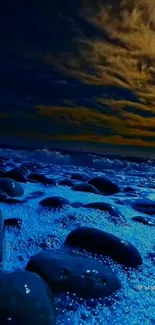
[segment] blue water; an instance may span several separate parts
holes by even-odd
[[[130,204],[132,200],[145,197],[155,199],[155,161],[150,159],[145,159],[140,162],[126,160],[125,158],[119,159],[115,157],[109,158],[92,155],[83,156],[79,154],[70,155],[59,152],[51,152],[47,150],[23,151],[0,149],[0,155],[3,159],[2,167],[8,170],[19,165],[25,161],[39,162],[42,170],[46,175],[56,179],[58,181],[64,178],[69,178],[72,172],[85,172],[88,176],[101,175],[106,176],[117,184],[122,188],[126,186],[132,186],[137,192],[137,196],[133,196],[129,193],[120,193],[106,197],[99,195],[89,193],[77,192],[66,186],[56,186],[43,185],[39,183],[28,183],[22,184],[25,192],[23,197],[27,197],[32,191],[44,191],[44,197],[52,195],[59,195],[67,198],[71,202],[77,202],[86,203],[98,201],[105,201],[113,204],[119,209],[128,221],[130,226],[122,226],[116,225],[108,220],[106,212],[91,209],[88,210],[81,207],[75,208],[68,206],[59,211],[49,212],[45,211],[39,212],[38,205],[40,198],[28,200],[26,203],[13,205],[9,205],[5,203],[1,203],[1,207],[4,217],[17,217],[22,218],[23,222],[22,231],[16,230],[6,230],[4,244],[4,259],[3,268],[9,271],[24,268],[31,255],[41,250],[39,246],[43,239],[52,234],[54,236],[53,247],[61,247],[67,235],[70,231],[78,226],[89,226],[96,227],[102,230],[110,232],[130,242],[137,247],[143,259],[143,265],[135,270],[125,270],[118,264],[111,262],[113,268],[115,268],[122,283],[122,288],[118,293],[118,299],[109,306],[104,306],[102,299],[98,300],[96,307],[88,306],[85,301],[74,296],[71,298],[68,294],[64,294],[55,298],[57,314],[57,324],[66,325],[95,325],[99,324],[110,325],[120,325],[124,324],[131,325],[151,325],[155,324],[155,264],[147,258],[147,253],[153,251],[155,232],[155,227],[150,227],[130,220],[133,216],[146,214],[138,213],[132,209]],[[115,203],[116,197],[123,201],[127,200],[125,205],[119,205]],[[75,216],[71,222],[69,215]]]

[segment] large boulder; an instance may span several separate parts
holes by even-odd
[[[18,167],[14,168],[6,172],[5,175],[6,178],[11,178],[15,180],[16,181],[25,183],[27,179],[28,171],[25,167]]]
[[[51,292],[45,283],[40,276],[36,274],[31,272],[22,271],[20,272],[14,272],[6,274],[1,277],[0,284],[0,324],[5,325],[11,324],[14,325],[27,325],[31,324],[36,325],[52,325],[56,324],[55,320],[55,316],[52,298]]]
[[[49,179],[46,175],[39,173],[30,173],[28,178],[30,182],[31,181],[36,181],[44,184],[55,185],[56,185],[56,181],[54,179],[50,178]]]
[[[98,189],[100,193],[107,195],[110,195],[115,194],[120,192],[120,190],[119,186],[115,184],[108,179],[104,177],[94,177],[92,178],[87,182],[92,185]]]
[[[40,205],[43,207],[52,208],[61,208],[65,205],[69,205],[70,204],[69,200],[65,199],[67,198],[56,196],[51,196],[53,197],[48,197],[40,201]]]
[[[0,181],[0,190],[4,192],[8,195],[12,197],[21,196],[24,194],[24,191],[21,185],[13,179],[9,178],[1,178]]]
[[[83,181],[86,181],[90,178],[84,173],[73,173],[72,172],[71,179]]]
[[[80,227],[70,232],[65,241],[65,244],[69,245],[73,247],[80,248],[84,249],[93,253],[99,254],[106,255],[114,259],[115,261],[120,263],[125,266],[134,267],[138,266],[142,264],[142,259],[140,254],[136,248],[130,243],[121,239],[113,234],[105,232],[95,228],[87,227]]]
[[[82,297],[89,298],[95,298],[109,296],[114,292],[121,287],[120,282],[113,271],[102,264],[102,263],[79,254],[65,250],[57,249],[55,250],[49,250],[43,251],[33,256],[28,263],[26,267],[27,270],[34,272],[42,276],[43,279],[48,283],[52,290],[56,292],[73,292]]]

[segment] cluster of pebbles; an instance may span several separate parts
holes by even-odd
[[[40,250],[31,256],[23,268],[19,270],[8,271],[3,269],[4,259],[3,261],[4,239],[6,229],[17,229],[22,232],[22,219],[17,217],[8,218],[4,215],[2,207],[0,215],[0,259],[1,264],[0,279],[0,324],[5,325],[9,324],[14,325],[27,325],[30,323],[34,325],[51,325],[56,324],[57,318],[57,309],[55,303],[55,297],[64,293],[78,297],[78,299],[83,299],[93,306],[95,300],[103,299],[105,306],[109,305],[109,297],[114,300],[117,299],[119,291],[123,290],[123,285],[111,261],[123,268],[124,272],[139,270],[143,269],[143,259],[138,249],[131,243],[109,232],[88,225],[76,227],[66,235],[60,247],[49,247],[47,237],[40,246]],[[116,205],[108,203],[106,198],[114,196],[114,202],[121,206],[129,203],[117,198],[117,194],[126,193],[130,193],[135,199],[130,201],[133,210],[143,214],[135,216],[131,219],[133,223],[137,222],[149,226],[155,226],[155,201],[147,198],[137,198],[136,190],[132,186],[127,186],[122,189],[107,177],[101,176],[90,177],[84,173],[73,173],[67,178],[63,178],[58,181],[54,178],[48,177],[42,172],[40,172],[40,166],[31,162],[24,162],[20,166],[10,169],[9,171],[2,168],[0,172],[0,200],[1,204],[17,205],[26,203],[27,201],[39,198],[38,207],[39,211],[46,210],[54,213],[58,210],[62,210],[68,206],[85,209],[92,211],[91,209],[105,213],[104,217],[116,227],[130,227],[130,223]],[[25,185],[29,184],[38,184],[38,183],[52,187],[56,187],[60,186],[69,187],[75,192],[90,193],[103,197],[103,200],[88,203],[76,202],[72,203],[69,199],[64,196],[46,195],[40,190],[34,191],[28,195],[24,194]],[[155,254],[153,251],[148,253],[148,256],[154,264],[155,258]],[[105,258],[103,262],[102,257]]]

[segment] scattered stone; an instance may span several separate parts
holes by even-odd
[[[89,178],[86,174],[82,173],[74,173],[71,175],[71,179],[85,181],[87,181]]]
[[[93,253],[99,254],[106,255],[112,258],[117,262],[130,267],[135,267],[142,264],[142,258],[140,254],[136,248],[130,243],[121,239],[113,234],[105,232],[95,228],[87,227],[79,227],[72,231],[67,237],[64,243],[73,247],[80,248],[84,249]]]
[[[4,220],[4,225],[7,226],[16,227],[20,229],[22,225],[22,219],[18,218],[9,218]]]
[[[108,179],[104,177],[95,177],[91,179],[87,182],[92,185],[98,189],[100,193],[108,195],[112,195],[113,194],[118,193],[120,192],[120,188],[115,184]]]
[[[16,181],[18,182],[22,182],[25,183],[27,178],[28,172],[28,170],[24,167],[18,167],[14,168],[6,172],[5,175],[6,178],[11,178]]]
[[[28,179],[31,180],[32,180],[43,183],[44,184],[56,185],[56,181],[53,179],[47,177],[43,174],[37,173],[30,173]]]
[[[42,207],[57,208],[61,208],[65,205],[69,205],[70,204],[69,200],[65,199],[67,198],[56,196],[52,196],[54,197],[48,197],[40,201],[40,205],[44,206]]]
[[[72,187],[72,190],[77,191],[87,192],[96,194],[100,194],[100,192],[92,185],[88,183],[86,183],[82,182],[84,183],[77,184]]]
[[[31,258],[26,267],[27,270],[34,272],[42,276],[43,279],[48,283],[52,290],[56,292],[73,292],[82,297],[88,298],[99,297],[104,297],[110,295],[121,287],[120,281],[118,279],[115,274],[111,269],[106,267],[102,263],[92,259],[88,258],[76,253],[67,251],[65,250],[57,249],[52,251],[48,250],[40,252]]]
[[[0,324],[6,325],[10,324],[17,325],[26,325],[30,324],[37,325],[55,325],[55,315],[51,292],[50,291],[46,284],[39,275],[31,272],[21,271],[9,273],[2,276],[0,283]]]
[[[122,190],[126,193],[131,192],[135,192],[135,191],[132,187],[128,186],[129,187],[126,187]]]
[[[138,216],[136,216],[131,219],[135,221],[136,221],[145,225],[154,226],[155,226],[155,219],[148,217]]]
[[[0,190],[4,191],[5,192],[10,196],[12,197],[21,196],[24,194],[24,191],[21,185],[13,179],[9,178],[1,178],[0,181]]]
[[[26,197],[27,201],[29,199],[41,198],[40,197],[45,195],[46,194],[42,191],[34,191],[36,192],[31,192],[29,196]]]
[[[59,184],[60,185],[69,186],[73,186],[73,182],[69,179],[64,179],[60,181]]]
[[[105,202],[93,202],[91,203],[86,204],[82,207],[97,209],[105,211],[109,213],[111,221],[114,221],[116,223],[121,224],[123,223],[124,225],[128,223],[127,222],[123,215],[120,212],[117,208],[110,204]]]
[[[151,215],[155,214],[155,201],[152,200],[147,198],[143,198],[145,199],[139,199],[134,202],[133,201],[132,208],[143,213],[145,213]]]

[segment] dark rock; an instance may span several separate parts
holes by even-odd
[[[51,293],[49,289],[43,280],[37,274],[30,272],[20,271],[6,274],[3,276],[0,282],[0,324],[5,325],[11,324],[14,325],[26,325],[30,324],[37,325],[55,325],[55,316]]]
[[[32,180],[43,183],[44,184],[56,185],[56,181],[52,179],[47,177],[43,174],[35,173],[30,173],[28,179],[31,180]]]
[[[123,223],[124,225],[128,223],[127,222],[123,215],[120,212],[117,208],[110,204],[105,202],[93,202],[91,203],[86,204],[82,207],[97,209],[105,211],[109,213],[111,221],[114,221],[116,223],[121,224]]]
[[[64,179],[60,181],[59,184],[60,185],[69,186],[73,186],[73,182],[69,179]]]
[[[53,251],[43,251],[37,254],[31,258],[26,267],[26,269],[30,271],[35,272],[41,276],[50,286],[54,291],[59,292],[73,292],[80,296],[87,298],[96,297],[102,297],[107,296],[111,294],[115,291],[121,287],[120,283],[118,279],[115,274],[112,270],[106,267],[101,263],[95,260],[82,256],[82,255],[64,250],[57,249]]]
[[[132,208],[143,213],[145,213],[151,215],[155,214],[155,201],[154,201],[150,199],[144,198],[146,199],[139,199],[134,202],[133,201]]]
[[[16,167],[18,168],[14,168],[6,172],[5,175],[6,178],[11,178],[16,181],[25,183],[27,178],[28,172],[29,171],[25,169],[27,168],[22,167],[24,168],[20,167]]]
[[[22,162],[21,167],[26,167],[27,169],[28,170],[32,172],[34,171],[34,172],[40,168],[42,167],[39,163],[35,162],[28,161],[23,163]]]
[[[155,219],[148,217],[138,216],[136,216],[131,219],[135,221],[136,221],[145,225],[154,226],[155,226]]]
[[[27,201],[26,199],[20,200],[14,198],[6,197],[2,199],[2,197],[0,197],[0,202],[1,202],[9,204],[20,204],[28,202]]]
[[[122,190],[126,193],[131,192],[135,192],[135,191],[132,187],[128,186],[129,187],[126,187]]]
[[[82,173],[74,173],[71,175],[71,179],[85,181],[87,181],[89,178],[86,174]]]
[[[18,218],[9,218],[4,220],[4,225],[7,226],[16,227],[20,229],[22,225],[22,219]]]
[[[73,247],[80,248],[84,249],[93,253],[99,254],[106,255],[112,258],[117,262],[130,267],[135,267],[142,264],[142,259],[137,249],[130,243],[122,240],[118,237],[114,235],[100,230],[95,228],[87,227],[80,227],[70,232],[66,239],[65,243]]]
[[[48,197],[40,201],[40,205],[42,205],[44,207],[57,208],[61,208],[65,205],[69,205],[70,203],[66,198],[57,196],[52,196],[54,197]]]
[[[93,185],[86,183],[79,183],[81,184],[77,184],[72,187],[72,190],[77,191],[87,192],[96,194],[100,194],[100,193]]]
[[[29,199],[33,199],[38,198],[45,195],[46,194],[42,191],[36,191],[31,193],[30,194],[30,195],[26,197],[27,201]]]
[[[22,196],[24,193],[24,191],[20,184],[15,181],[14,179],[8,178],[1,178],[0,181],[0,190],[1,190],[5,192],[10,196],[13,197],[18,196]]]
[[[100,193],[108,195],[110,195],[120,192],[120,188],[115,184],[108,179],[104,177],[95,177],[91,179],[87,182],[97,188],[100,192]]]

